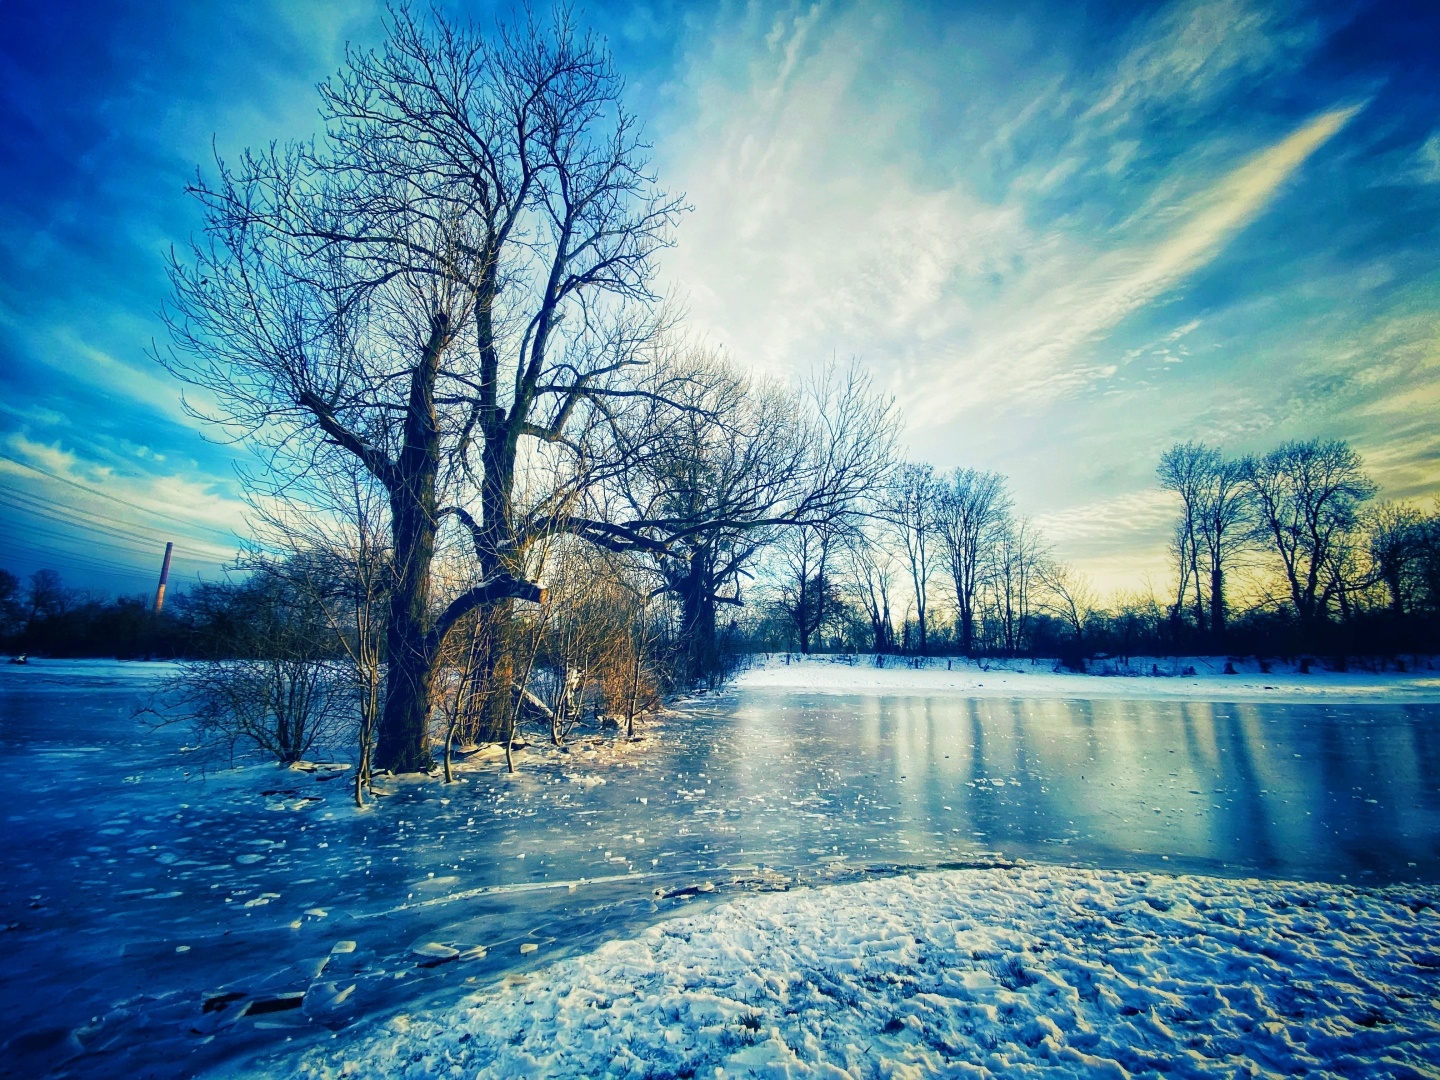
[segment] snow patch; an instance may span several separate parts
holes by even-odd
[[[1440,922],[1429,887],[1360,890],[1341,886],[1030,867],[945,872],[743,898],[692,917],[676,919],[464,999],[451,1008],[349,1033],[287,1065],[286,1073],[317,1078],[548,1075],[1000,1076],[1046,1067],[1060,1076],[1311,1074],[1330,1069],[1349,1075],[1361,1061],[1368,1075],[1428,1075],[1440,1061],[1440,1019],[1435,993]]]
[[[1086,699],[1122,698],[1249,702],[1440,703],[1440,679],[1434,670],[1382,673],[1277,670],[1263,673],[1254,660],[1233,662],[1237,675],[1224,675],[1225,658],[1132,658],[1125,664],[1096,661],[1096,674],[1053,670],[1051,661],[1001,660],[978,662],[963,659],[884,657],[884,667],[875,667],[875,657],[831,656],[784,657],[768,656],[737,676],[732,684],[735,689],[797,691],[829,695],[900,694],[1002,698],[1063,698]]]

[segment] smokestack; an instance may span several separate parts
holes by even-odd
[[[173,549],[173,542],[167,542],[154,605],[154,611],[157,615],[162,611]]]

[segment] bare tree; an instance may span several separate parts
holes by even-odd
[[[962,651],[966,656],[973,655],[977,607],[986,572],[994,566],[991,554],[1008,516],[1010,501],[1005,489],[1005,478],[997,473],[958,468],[939,483],[935,512],[935,526],[947,563],[956,603],[956,611],[960,626]]]
[[[1160,605],[1149,590],[1122,590],[1115,595],[1112,602],[1112,610],[1106,619],[1114,644],[1123,664],[1128,664],[1140,642],[1156,639],[1163,616]]]
[[[39,622],[64,616],[79,603],[81,596],[77,591],[64,585],[62,577],[57,571],[48,568],[37,570],[30,575],[24,598],[25,622],[22,635],[29,635]]]
[[[1228,574],[1243,551],[1249,529],[1249,506],[1244,480],[1245,470],[1243,462],[1224,458],[1219,452],[1206,448],[1199,478],[1199,500],[1195,522],[1201,541],[1209,576],[1209,620],[1213,644],[1217,651],[1225,647],[1227,615],[1226,583]]]
[[[696,350],[675,356],[673,388],[651,397],[655,404],[645,425],[653,434],[637,440],[647,448],[616,488],[620,509],[585,534],[615,551],[630,550],[650,554],[680,609],[679,647],[686,679],[692,682],[716,671],[716,606],[743,604],[740,581],[757,555],[786,527],[834,528],[852,514],[855,504],[887,473],[894,439],[891,403],[874,395],[869,378],[857,367],[825,369],[796,392],[747,376],[717,357]]]
[[[395,584],[385,632],[388,682],[376,753],[380,768],[426,769],[431,684],[444,635],[466,613],[540,595],[520,574],[526,546],[561,521],[542,498],[542,522],[516,518],[516,465],[524,447],[540,443],[587,454],[571,437],[618,395],[634,393],[625,376],[654,332],[653,260],[682,206],[654,189],[634,120],[619,106],[620,81],[600,44],[576,30],[563,10],[546,26],[531,19],[488,35],[433,14],[424,23],[402,6],[391,10],[388,39],[380,52],[350,51],[343,71],[320,87],[325,134],[319,142],[244,154],[235,167],[217,160],[214,180],[199,179],[192,188],[206,216],[205,235],[185,260],[171,259],[173,301],[167,313],[175,349],[159,357],[174,374],[207,389],[219,406],[212,418],[269,449],[275,469],[298,476],[316,459],[346,454],[360,462],[388,493]],[[437,536],[447,514],[461,521],[473,543],[479,582],[437,608],[431,573]]]
[[[834,527],[801,525],[784,532],[777,543],[783,574],[779,590],[778,606],[796,630],[801,654],[808,654],[824,627],[837,613],[840,602],[832,570],[836,549],[840,546],[837,536],[840,530]]]
[[[334,643],[348,663],[358,701],[358,721],[355,734],[358,756],[353,793],[357,806],[362,806],[371,783],[375,741],[384,689],[383,655],[385,616],[393,580],[385,493],[365,470],[353,462],[341,460],[328,470],[313,470],[303,488],[303,503],[294,488],[258,477],[249,477],[250,521],[257,532],[257,548],[250,562],[253,568],[285,580],[290,588],[303,593],[320,613]]]
[[[19,579],[8,570],[0,569],[0,639],[8,638],[19,633],[24,624],[25,605]]]
[[[1083,648],[1086,630],[1098,607],[1098,596],[1089,578],[1069,565],[1058,561],[1046,560],[1039,565],[1039,578],[1044,591],[1044,606],[1047,611],[1066,625],[1073,634],[1077,648]]]
[[[893,651],[894,637],[891,600],[896,570],[892,555],[872,529],[856,528],[844,534],[844,545],[851,591],[865,613],[871,627],[873,650],[878,655]]]
[[[658,685],[653,676],[654,650],[660,634],[653,612],[653,593],[644,591],[642,587],[633,593],[635,604],[631,612],[631,668],[625,713],[627,738],[636,738],[635,720],[643,699],[647,706],[658,700]]]
[[[354,714],[353,681],[344,666],[334,662],[325,617],[312,596],[292,588],[288,575],[260,564],[242,584],[210,591],[209,600],[225,604],[230,629],[227,655],[191,662],[165,684],[160,696],[167,701],[165,722],[190,723],[200,747],[232,756],[237,745],[250,746],[284,764],[298,762],[318,743],[330,741]]]
[[[928,589],[933,572],[938,539],[935,521],[935,511],[939,496],[939,485],[931,465],[923,463],[908,463],[899,467],[884,494],[880,514],[892,529],[903,551],[913,591],[919,638],[918,648],[921,655],[928,655],[927,616]]]
[[[1424,515],[1410,503],[1385,502],[1374,508],[1365,521],[1368,555],[1375,578],[1384,584],[1387,592],[1390,612],[1396,618],[1402,618],[1416,603],[1421,586],[1418,573],[1423,549]]]
[[[1172,610],[1173,619],[1179,624],[1186,602],[1187,587],[1194,586],[1193,609],[1197,629],[1203,633],[1206,625],[1206,610],[1203,595],[1203,577],[1200,566],[1201,548],[1201,526],[1203,491],[1216,454],[1210,448],[1198,443],[1175,444],[1163,453],[1157,471],[1162,487],[1177,494],[1181,502],[1181,516],[1174,533],[1173,548],[1177,560],[1178,584],[1175,604]]]
[[[437,710],[443,729],[441,736],[443,777],[446,784],[454,783],[453,754],[457,741],[467,746],[475,741],[486,714],[485,699],[487,694],[498,689],[487,677],[496,669],[493,665],[490,671],[483,670],[484,650],[497,640],[497,636],[481,625],[481,614],[473,612],[457,623],[445,640],[438,660],[437,689]],[[509,705],[509,694],[504,693],[504,704]],[[496,618],[495,612],[486,612],[487,617]]]
[[[1001,630],[1002,647],[1010,656],[1018,655],[1024,648],[1034,611],[1040,569],[1048,559],[1048,554],[1035,527],[1028,518],[1006,520],[999,530],[993,550],[993,567],[988,577],[993,596],[992,601]]]
[[[1224,648],[1227,615],[1226,580],[1252,531],[1248,529],[1248,502],[1243,462],[1225,458],[1219,450],[1201,443],[1189,442],[1172,446],[1162,456],[1157,472],[1163,487],[1179,495],[1182,510],[1171,541],[1178,572],[1177,602],[1172,611],[1172,621],[1178,625],[1188,587],[1193,587],[1194,617],[1197,630],[1203,635],[1208,630],[1213,648]]]
[[[634,642],[633,628],[640,589],[623,581],[626,571],[614,555],[572,542],[561,546],[554,559],[554,585],[547,593],[547,620],[539,657],[545,684],[541,694],[550,724],[550,741],[560,746],[589,710],[594,717],[619,715],[631,693],[635,670],[631,653]]]
[[[1440,501],[1437,502],[1429,514],[1424,515],[1418,527],[1415,540],[1416,548],[1415,576],[1416,580],[1416,607],[1419,612],[1433,617],[1440,614]]]
[[[1289,442],[1260,457],[1244,460],[1244,479],[1255,506],[1257,536],[1263,537],[1277,554],[1292,603],[1306,636],[1311,638],[1345,579],[1338,571],[1349,531],[1355,526],[1359,506],[1375,494],[1375,485],[1364,474],[1359,456],[1345,442],[1312,440],[1307,442]]]

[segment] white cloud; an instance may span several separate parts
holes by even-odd
[[[1127,316],[1153,302],[1215,257],[1235,234],[1263,211],[1282,185],[1305,160],[1349,122],[1361,106],[1334,109],[1317,116],[1169,213],[1180,222],[1157,241],[1107,252],[1074,248],[1053,262],[1045,281],[1020,303],[1033,314],[1026,318],[1013,302],[1000,310],[991,333],[964,352],[951,354],[947,366],[906,411],[919,423],[938,424],[971,409],[1011,397],[1034,409],[1114,372],[1114,366],[1079,361],[1081,348],[1110,332]]]
[[[1102,121],[1112,127],[1131,120],[1133,112],[1158,104],[1195,105],[1230,87],[1234,79],[1255,74],[1272,66],[1286,43],[1278,39],[1273,17],[1267,9],[1238,0],[1202,0],[1171,5],[1141,27],[1136,42],[1119,63],[1113,82],[1097,102],[1086,111],[1081,120]]]
[[[244,505],[217,492],[214,484],[192,480],[183,475],[123,476],[108,467],[86,462],[58,445],[37,442],[20,433],[11,433],[6,440],[7,456],[0,458],[0,473],[13,485],[45,501],[62,504],[68,511],[91,516],[103,531],[118,522],[129,532],[156,536],[158,544],[174,538],[178,556],[199,562],[224,563],[233,558],[238,542],[226,542],[226,536],[243,530]]]
[[[864,4],[833,15],[816,5],[772,20],[762,49],[729,26],[713,38],[711,63],[695,62],[688,90],[695,111],[686,133],[668,141],[680,182],[697,208],[667,264],[697,324],[742,360],[770,370],[803,367],[832,353],[858,353],[883,371],[915,424],[935,424],[1020,401],[1033,409],[1112,375],[1116,366],[1080,354],[1130,314],[1155,301],[1216,255],[1235,234],[1259,214],[1303,161],[1347,123],[1359,107],[1337,108],[1316,117],[1207,187],[1192,177],[1172,190],[1192,189],[1098,239],[1062,227],[1036,227],[1027,199],[1078,169],[1073,132],[1045,171],[1000,202],[986,201],[960,174],[943,187],[921,179],[926,163],[897,139],[918,106],[905,93],[864,81],[878,17]],[[1266,20],[1227,3],[1184,6],[1161,22],[1170,35],[1148,40],[1121,64],[1120,96],[1173,95],[1259,62],[1269,45],[1228,42],[1215,29],[1234,17],[1257,36]],[[1045,112],[1042,95],[1020,102],[1016,124]],[[1174,222],[1156,239],[1162,221]]]
[[[1415,153],[1414,177],[1425,183],[1440,183],[1440,130],[1435,130],[1424,142]]]

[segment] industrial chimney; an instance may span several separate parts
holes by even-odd
[[[167,542],[154,605],[154,611],[157,615],[162,611],[173,549],[173,542]]]

